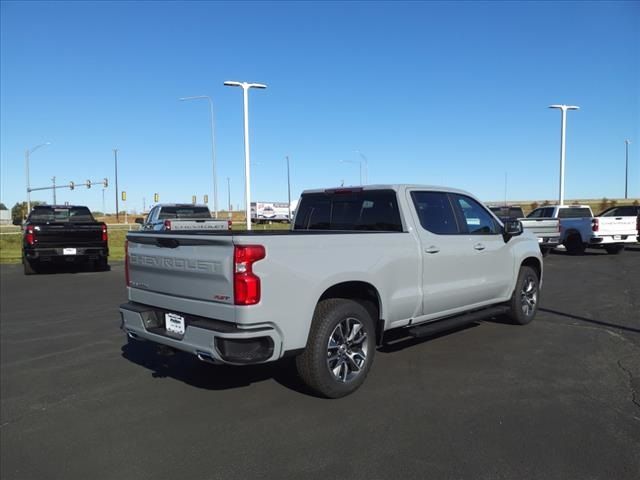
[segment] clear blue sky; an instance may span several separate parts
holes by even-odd
[[[32,154],[32,186],[44,186],[54,174],[60,183],[108,177],[113,184],[113,147],[120,148],[120,188],[128,191],[128,209],[141,209],[143,196],[151,203],[154,191],[165,201],[190,201],[192,195],[212,194],[208,108],[206,102],[178,102],[178,96],[211,95],[215,102],[220,205],[226,204],[226,178],[231,177],[232,203],[237,206],[243,199],[242,91],[222,86],[224,79],[267,83],[269,89],[250,93],[254,200],[286,200],[285,154],[291,156],[293,197],[307,188],[359,183],[358,166],[340,160],[358,161],[357,149],[369,158],[369,183],[405,182],[448,185],[468,189],[487,201],[503,199],[505,171],[508,175],[508,198],[515,200],[557,198],[560,113],[546,108],[551,103],[579,104],[581,111],[569,113],[566,178],[566,197],[622,197],[624,192],[624,138],[631,139],[630,196],[640,197],[640,2],[340,3],[1,2],[1,199],[8,207],[25,198],[24,149],[47,140],[53,144]],[[58,199],[101,209],[101,191],[96,189],[59,190]],[[114,188],[109,186],[107,210],[114,211]],[[40,192],[31,198],[51,201],[51,192]]]

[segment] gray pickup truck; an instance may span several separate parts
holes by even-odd
[[[535,237],[523,231],[519,220],[503,224],[473,196],[463,191],[448,188],[404,185],[386,185],[306,191],[302,194],[291,231],[254,232],[131,232],[127,237],[126,274],[129,302],[120,306],[121,327],[132,340],[145,340],[190,353],[206,362],[239,365],[269,362],[294,355],[299,375],[318,394],[334,399],[351,393],[362,384],[372,364],[375,351],[390,330],[411,337],[427,336],[492,316],[507,315],[515,324],[528,324],[537,312],[543,269],[542,257]]]

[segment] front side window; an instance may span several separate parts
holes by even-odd
[[[455,204],[458,208],[462,218],[463,227],[466,227],[466,233],[478,235],[484,235],[500,233],[500,229],[498,224],[490,213],[480,204],[471,198],[457,194],[452,195]]]
[[[421,226],[426,230],[432,233],[440,235],[455,234],[460,233],[455,214],[447,193],[443,192],[414,191],[411,194]]]

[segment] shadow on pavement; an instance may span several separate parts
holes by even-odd
[[[378,348],[378,351],[384,353],[390,353],[395,352],[429,341],[458,332],[479,326],[481,322],[474,322],[469,324],[431,335],[416,338],[408,335],[406,330],[402,329],[402,328],[385,332],[384,337],[384,342],[382,346]]]
[[[635,333],[640,333],[640,329],[614,324],[597,320],[587,318],[550,309],[546,308],[539,308],[539,311],[569,318],[593,324],[614,328]]]
[[[315,396],[313,392],[304,385],[297,374],[293,358],[287,358],[268,364],[241,366],[215,365],[202,362],[198,360],[193,356],[179,351],[175,351],[169,355],[160,352],[157,345],[149,342],[130,340],[121,349],[123,358],[150,370],[153,378],[172,378],[198,388],[209,390],[224,390],[245,387],[252,384],[272,379],[287,388],[306,395]]]

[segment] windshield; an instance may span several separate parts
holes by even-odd
[[[208,207],[172,206],[168,206],[166,207],[162,207],[159,217],[160,220],[169,219],[195,219],[212,218]]]
[[[95,221],[91,214],[90,210],[86,207],[34,207],[27,221],[37,223],[94,223]]]

